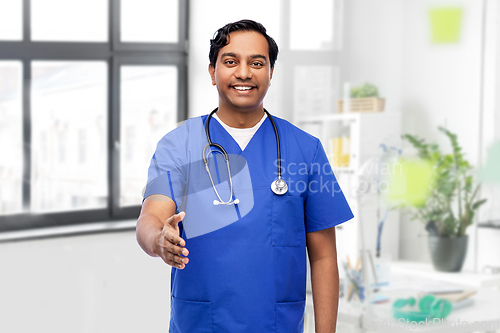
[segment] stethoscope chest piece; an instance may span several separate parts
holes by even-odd
[[[283,179],[279,178],[272,182],[271,187],[272,192],[278,195],[282,195],[288,192],[288,187],[286,183]]]

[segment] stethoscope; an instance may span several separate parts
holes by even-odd
[[[229,160],[229,156],[225,150],[220,144],[214,143],[211,140],[209,129],[209,123],[214,113],[218,111],[218,107],[211,112],[207,118],[205,126],[205,130],[208,142],[203,149],[203,160],[213,188],[218,200],[217,199],[213,201],[213,205],[230,205],[239,203],[239,199],[234,198],[233,193],[233,186]],[[226,162],[228,172],[230,189],[230,197],[228,201],[224,202],[220,196],[216,188],[208,166],[207,149],[210,147],[215,147],[220,150],[210,150],[208,154],[215,152],[221,153],[223,156]],[[281,162],[280,141],[277,127],[273,118],[268,111],[264,109],[264,110],[271,122],[274,130],[277,144],[278,174],[278,178],[271,183],[271,188],[272,192],[278,195],[284,195],[288,190],[288,186],[281,176]]]

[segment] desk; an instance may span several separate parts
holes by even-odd
[[[411,276],[437,281],[451,283],[455,285],[477,288],[491,288],[493,287],[500,288],[500,274],[477,273],[464,270],[462,272],[456,273],[439,272],[434,269],[430,263],[421,263],[399,261],[391,263],[391,274],[398,276]]]
[[[500,332],[500,291],[488,287],[500,286],[500,275],[476,274],[471,272],[457,273],[447,273],[435,272],[429,264],[406,263],[395,263],[391,265],[391,271],[392,279],[390,287],[382,289],[379,293],[389,297],[391,301],[383,304],[357,305],[347,303],[344,298],[340,300],[338,318],[339,324],[348,324],[352,326],[354,332],[428,332],[451,333],[494,332]],[[405,298],[417,295],[421,287],[438,282],[445,283],[451,286],[475,288],[478,292],[473,296],[474,304],[465,308],[454,310],[441,325],[422,325],[418,328],[417,323],[405,323],[399,322],[392,317],[392,302],[397,298]]]
[[[468,307],[452,311],[450,315],[442,322],[438,322],[437,325],[421,323],[422,324],[399,321],[395,320],[392,315],[392,303],[373,305],[372,307],[358,310],[360,315],[358,331],[363,332],[373,331],[377,332],[425,332],[455,333],[490,332],[495,332],[500,329],[500,292],[495,290],[480,289],[477,294],[473,296],[474,300],[474,304]],[[390,296],[392,300],[399,297],[408,297],[413,295],[410,293],[403,293],[400,291],[396,293],[383,293]]]

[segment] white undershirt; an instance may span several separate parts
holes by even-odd
[[[237,142],[241,149],[243,151],[252,138],[266,118],[267,118],[267,114],[265,113],[261,120],[254,126],[250,128],[237,128],[231,127],[226,124],[218,117],[216,113],[213,116],[224,128],[233,138]]]

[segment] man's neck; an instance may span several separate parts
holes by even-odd
[[[217,112],[217,116],[227,125],[234,128],[250,128],[256,125],[262,118],[264,114],[264,110],[263,107],[254,110],[236,111],[227,109],[223,107],[219,107]]]

